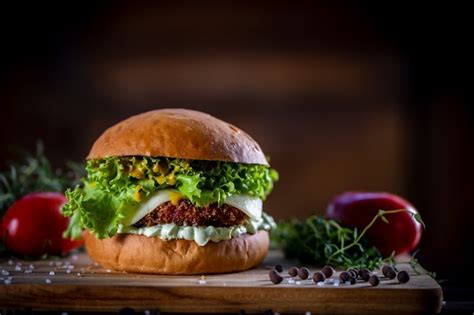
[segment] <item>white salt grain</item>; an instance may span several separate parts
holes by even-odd
[[[31,264],[29,266],[29,270],[30,269],[32,270],[36,268]]]
[[[54,276],[55,274],[55,272],[54,271],[50,271],[49,274],[50,276]]]
[[[11,280],[10,279],[6,279],[5,281],[4,279],[4,284],[6,285],[10,285],[11,284]]]
[[[13,260],[9,260],[8,263],[10,265],[14,264],[13,263]]]
[[[317,285],[319,286],[323,286],[326,284],[323,282],[318,282]]]
[[[77,255],[73,255],[72,258],[72,260],[77,261],[78,260],[78,256]]]
[[[290,284],[296,283],[295,282],[295,280],[291,278],[286,281]]]
[[[45,283],[50,284],[51,284],[52,280],[51,282],[51,279],[47,278],[45,279]]]
[[[297,285],[301,285],[301,281],[296,281],[295,284]]]
[[[80,277],[81,275],[81,273],[77,273],[77,277]]]
[[[202,280],[202,279],[197,282],[201,285],[203,285],[207,283],[207,281],[206,280]]]
[[[16,265],[15,267],[15,271],[21,271],[22,270],[21,267],[22,266]]]
[[[70,268],[69,270],[68,268],[66,271],[67,274],[70,274],[71,272]]]
[[[27,269],[23,272],[26,274],[31,274],[33,271],[34,270],[28,269]]]
[[[10,273],[6,270],[2,269],[1,274],[4,276],[8,276]]]

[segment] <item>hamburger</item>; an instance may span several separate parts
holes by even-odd
[[[92,259],[107,268],[129,272],[168,274],[196,274],[233,272],[249,269],[260,264],[268,252],[269,242],[269,232],[275,224],[272,217],[262,211],[263,202],[272,189],[278,175],[270,166],[259,145],[246,133],[232,125],[202,112],[184,109],[160,109],[133,116],[107,129],[94,143],[87,158],[86,165],[87,176],[80,185],[66,192],[67,202],[62,209],[63,214],[72,218],[64,237],[75,238],[84,237],[86,250]]]

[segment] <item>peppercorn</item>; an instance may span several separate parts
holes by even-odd
[[[275,266],[275,270],[280,273],[284,270],[283,269],[282,265],[278,264]]]
[[[362,271],[361,274],[361,278],[364,280],[362,281],[368,282],[371,275],[372,275],[371,271],[367,269],[367,270]]]
[[[318,272],[314,273],[312,278],[315,283],[322,282],[325,280],[325,275],[321,272]]]
[[[324,275],[326,278],[330,278],[334,273],[334,269],[331,266],[327,265],[323,267],[321,271]]]
[[[340,273],[339,277],[342,282],[343,282],[350,281],[348,280],[352,277],[351,276],[348,272],[344,271]]]
[[[350,277],[349,281],[351,285],[354,285],[356,282],[356,278],[354,277]]]
[[[356,279],[358,276],[358,272],[357,270],[353,268],[349,268],[347,271],[352,277]]]
[[[269,277],[272,283],[277,284],[281,283],[283,281],[283,277],[280,276],[275,270],[271,270],[269,273]]]
[[[298,269],[298,273],[297,273],[299,277],[303,280],[304,280],[308,278],[310,273],[308,268],[304,267]]]
[[[410,277],[407,271],[400,271],[397,276],[397,280],[398,279],[400,283],[407,283],[410,279]]]
[[[377,286],[380,282],[379,277],[376,275],[371,275],[368,282],[373,286]]]
[[[298,268],[296,267],[292,267],[288,270],[288,274],[292,277],[293,277],[297,276],[298,272]]]
[[[386,275],[392,271],[394,271],[394,268],[392,266],[388,265],[384,265],[381,271],[382,271],[382,274],[386,277],[388,276]]]

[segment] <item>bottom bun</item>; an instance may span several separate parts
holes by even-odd
[[[95,261],[107,268],[129,272],[161,274],[202,274],[236,272],[252,268],[260,264],[267,254],[269,245],[269,233],[262,230],[252,235],[246,234],[223,241],[217,242],[210,242],[203,246],[199,246],[194,241],[180,240],[165,241],[157,237],[149,237],[141,235],[127,234],[117,234],[111,238],[100,240],[90,233],[84,232],[85,245],[89,256]]]

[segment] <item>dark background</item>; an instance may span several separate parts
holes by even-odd
[[[281,177],[265,208],[277,218],[323,213],[331,196],[346,190],[370,190],[394,192],[407,198],[419,209],[428,227],[424,234],[419,257],[423,265],[448,281],[445,285],[451,298],[467,297],[473,273],[467,270],[474,265],[473,252],[473,115],[467,92],[468,59],[473,59],[468,47],[472,38],[467,7],[448,4],[403,5],[396,2],[390,4],[301,2],[238,2],[196,2],[150,3],[103,1],[98,4],[83,3],[2,5],[1,15],[0,108],[0,164],[12,157],[9,147],[18,146],[33,150],[36,139],[43,139],[47,154],[57,167],[67,160],[83,160],[93,142],[105,128],[133,114],[161,107],[184,107],[205,111],[239,126],[253,136],[271,158],[272,166],[279,170]]]

